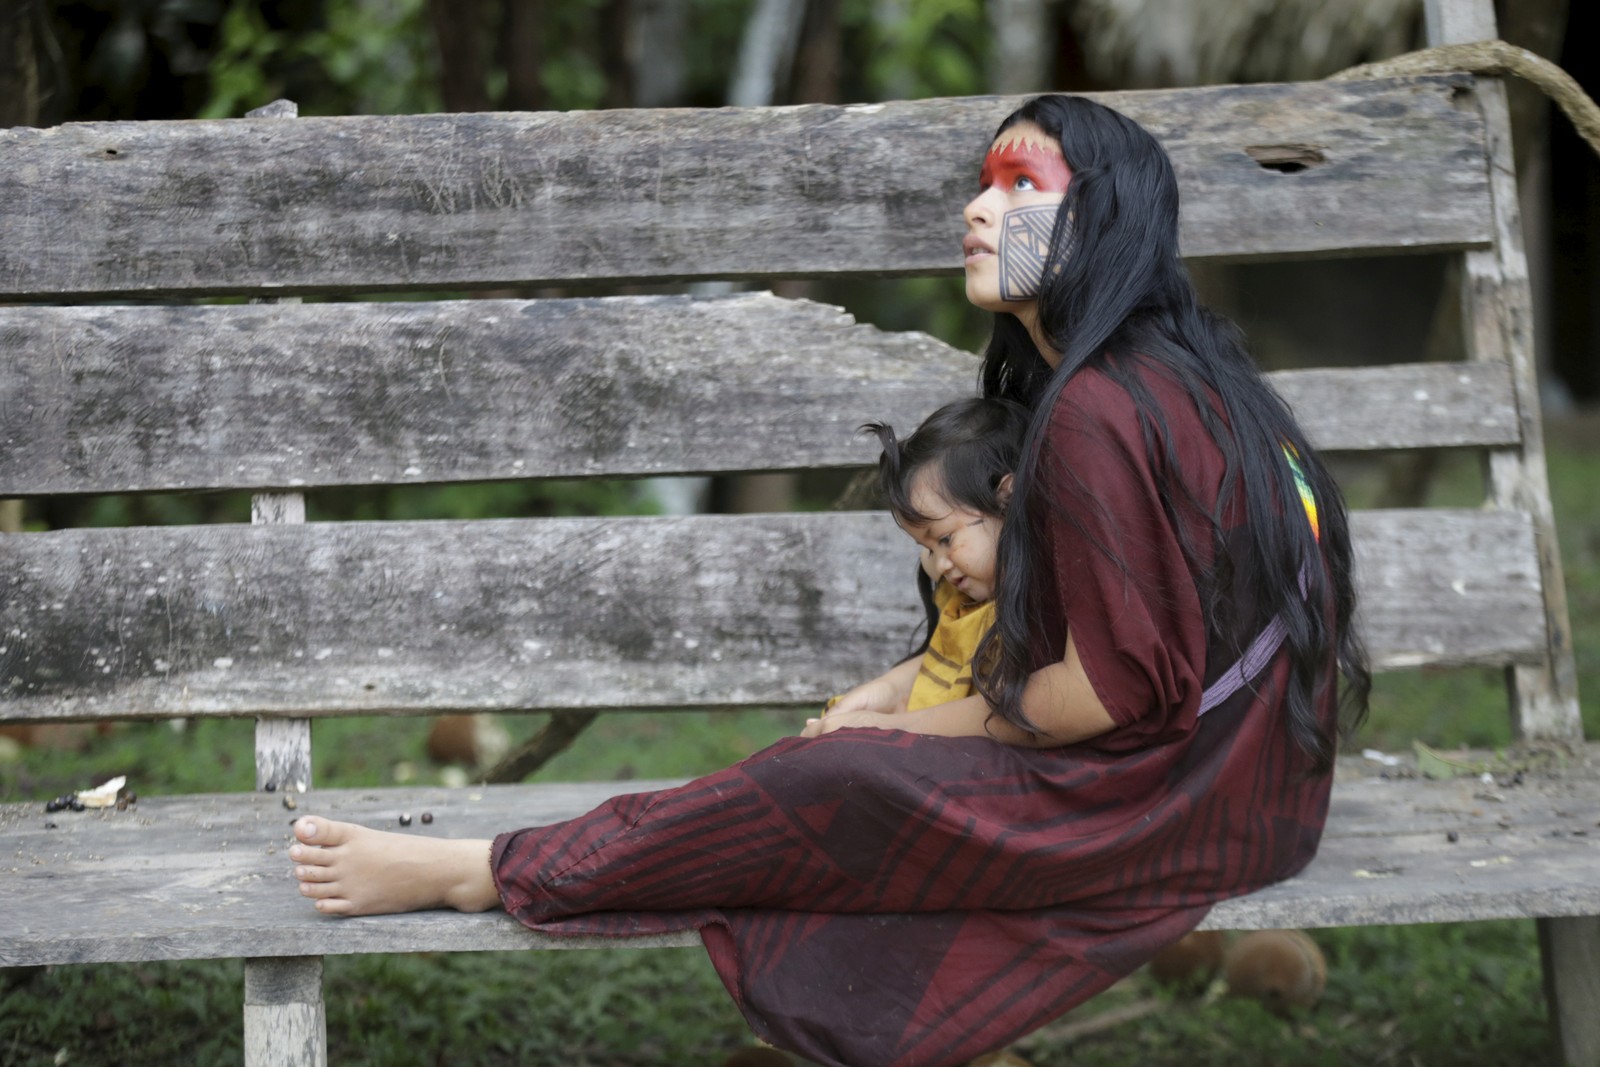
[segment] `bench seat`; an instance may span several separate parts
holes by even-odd
[[[7,935],[0,947],[0,966],[169,959],[618,946],[621,942],[535,935],[501,912],[472,915],[438,912],[344,920],[320,916],[295,892],[286,855],[292,818],[309,811],[394,830],[403,811],[414,816],[409,832],[468,837],[580,815],[609,795],[659,788],[671,782],[626,781],[452,788],[321,789],[295,796],[295,811],[286,810],[282,794],[244,793],[142,798],[131,809],[44,814],[38,803],[0,806],[0,830],[12,852],[0,861],[0,899],[7,900]],[[1526,771],[1520,783],[1487,784],[1475,777],[1430,781],[1351,756],[1341,761],[1326,837],[1315,861],[1299,877],[1216,907],[1204,926],[1215,929],[1322,927],[1600,914],[1600,784],[1600,744],[1587,744],[1550,758],[1551,768]],[[695,934],[629,941],[638,947],[698,944]],[[425,810],[435,817],[429,827],[419,821]]]

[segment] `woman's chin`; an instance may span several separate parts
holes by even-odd
[[[973,277],[973,271],[969,268],[965,293],[969,303],[982,310],[998,313],[1003,313],[1015,310],[1000,298],[998,286],[984,279]]]

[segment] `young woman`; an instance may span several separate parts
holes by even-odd
[[[1312,858],[1326,817],[1343,673],[1354,716],[1363,710],[1367,673],[1353,631],[1348,528],[1337,489],[1289,414],[1248,361],[1236,332],[1199,306],[1177,252],[1177,185],[1163,149],[1136,123],[1087,100],[1055,96],[1033,100],[1001,125],[964,218],[968,298],[997,314],[982,373],[983,392],[1033,409],[999,543],[995,624],[973,696],[909,712],[866,700],[807,724],[803,734],[677,790],[619,798],[575,821],[468,842],[406,837],[305,817],[290,852],[303,893],[330,916],[443,906],[505,909],[527,925],[554,932],[620,934],[699,928],[715,965],[757,1034],[824,1064],[946,1065],[995,1049],[1101,990],[1195,927],[1213,903],[1291,876]]]

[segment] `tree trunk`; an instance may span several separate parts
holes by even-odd
[[[430,0],[429,7],[440,56],[440,86],[444,109],[452,113],[489,110],[485,64],[484,34],[484,9],[481,0]]]
[[[541,80],[542,56],[541,30],[545,6],[544,0],[513,0],[504,4],[501,40],[502,60],[507,79],[505,98],[501,105],[508,110],[526,111],[539,110],[544,106],[544,93]]]
[[[842,29],[840,21],[841,0],[812,0],[806,17],[804,31],[798,53],[792,95],[794,103],[839,103],[842,98],[840,75],[842,48]]]
[[[600,51],[599,56],[606,83],[606,88],[602,106],[609,108],[620,108],[632,106],[634,102],[633,77],[628,55],[629,29],[631,18],[631,0],[607,0],[598,14]]]
[[[779,87],[785,85],[792,67],[805,11],[805,0],[759,0],[746,25],[736,68],[729,88],[728,103],[733,106],[764,106],[776,103]]]
[[[1048,91],[1051,84],[1051,66],[1054,38],[1051,31],[1049,6],[1046,0],[990,0],[988,7],[991,35],[989,83],[992,90],[1000,94],[1034,94]]]
[[[36,125],[38,120],[38,74],[34,36],[34,30],[38,8],[37,0],[12,0],[10,4],[0,5],[0,128]]]
[[[635,106],[648,108],[680,106],[685,100],[686,68],[683,54],[686,16],[684,0],[634,0],[628,31],[628,56],[632,75]]]

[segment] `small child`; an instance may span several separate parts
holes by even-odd
[[[898,441],[891,427],[876,422],[863,426],[884,444],[879,464],[879,483],[897,523],[923,548],[916,580],[928,618],[928,636],[915,655],[877,678],[830,700],[825,711],[875,710],[913,711],[973,695],[973,660],[979,644],[993,623],[999,534],[1030,413],[1022,405],[998,399],[974,398],[949,403],[935,411],[907,438]]]

